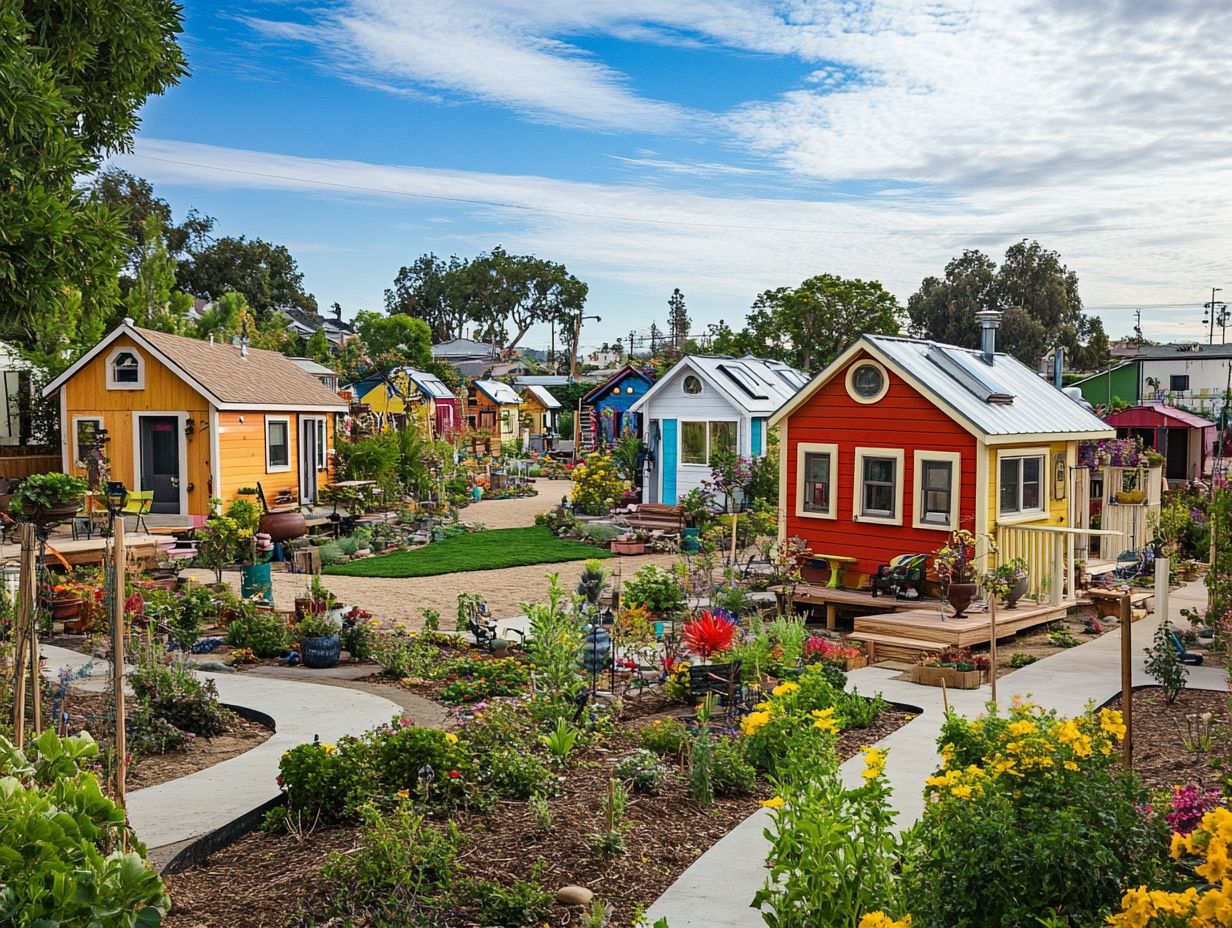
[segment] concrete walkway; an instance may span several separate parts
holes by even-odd
[[[764,922],[750,903],[766,878],[765,860],[770,846],[763,833],[772,823],[767,809],[758,810],[700,856],[647,911],[649,922],[666,917],[671,928],[761,928]],[[879,692],[889,701],[921,708],[922,714],[877,744],[889,750],[885,773],[893,789],[898,828],[908,827],[923,813],[923,781],[940,765],[935,746],[944,714],[941,689],[894,679],[900,672],[872,667],[849,672],[849,683],[864,694]],[[1080,714],[1090,702],[1101,704],[1120,692],[1120,630],[1022,668],[997,681],[999,702],[1007,706],[1016,695],[1068,715]],[[1134,686],[1154,683],[1142,670],[1143,648],[1149,646],[1159,619],[1151,616],[1132,625],[1132,643],[1136,664]],[[992,693],[986,684],[977,690],[947,692],[950,706],[969,718],[982,713]],[[1183,607],[1205,609],[1206,591],[1199,580],[1172,592],[1168,610],[1175,624]],[[1228,679],[1222,667],[1189,668],[1189,688],[1225,690]],[[858,754],[839,768],[851,786],[860,784],[864,758]]]
[[[128,797],[129,821],[157,864],[164,864],[182,844],[211,832],[276,797],[279,760],[283,752],[316,736],[329,743],[347,734],[359,734],[398,715],[401,708],[392,701],[360,690],[244,674],[201,673],[202,678],[215,680],[221,702],[251,708],[273,717],[277,731],[261,745],[226,761],[175,780],[132,792]],[[45,675],[52,680],[66,666],[76,670],[93,660],[80,652],[44,645]],[[78,683],[92,689],[104,688],[110,665],[95,659],[91,675]]]

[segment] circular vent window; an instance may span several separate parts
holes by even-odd
[[[884,396],[888,387],[888,379],[885,369],[878,363],[866,360],[857,363],[849,369],[847,377],[847,389],[852,398],[861,403],[875,403]]]
[[[700,379],[694,375],[687,375],[683,381],[683,389],[686,394],[695,395],[702,393],[702,385]]]

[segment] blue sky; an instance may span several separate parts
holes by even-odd
[[[902,300],[966,247],[998,254],[1021,236],[1057,249],[1081,278],[1083,299],[1114,335],[1129,332],[1133,307],[1143,307],[1146,335],[1162,339],[1199,339],[1203,291],[1232,282],[1228,269],[1232,155],[1225,133],[1232,99],[1226,69],[1210,68],[1202,42],[1232,27],[1232,10],[1197,0],[1099,2],[794,0],[587,0],[326,0],[322,2],[187,0],[184,43],[193,76],[146,106],[135,152],[115,161],[150,180],[180,215],[192,206],[218,218],[220,232],[262,237],[289,246],[322,307],[377,308],[399,267],[424,252],[470,256],[496,245],[557,260],[591,285],[585,346],[663,324],[671,288],[684,290],[696,330],[721,318],[737,323],[758,291],[824,272],[880,280]]]

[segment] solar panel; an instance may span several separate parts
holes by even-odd
[[[927,352],[927,358],[971,393],[984,402],[992,404],[1012,404],[1015,395],[998,382],[989,372],[989,367],[965,352],[934,344]]]
[[[719,369],[751,398],[764,400],[770,398],[764,386],[745,367],[735,364],[720,364]]]

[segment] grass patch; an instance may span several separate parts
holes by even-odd
[[[462,572],[612,557],[611,552],[585,543],[555,537],[546,526],[486,530],[454,537],[412,550],[400,551],[324,568],[323,573],[333,575],[390,578],[424,577]]]

